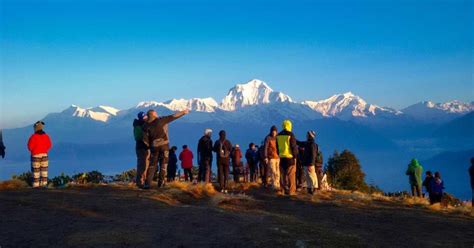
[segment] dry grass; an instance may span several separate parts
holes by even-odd
[[[0,190],[9,190],[20,189],[29,187],[29,186],[25,181],[16,179],[12,179],[12,180],[1,181],[0,184]]]

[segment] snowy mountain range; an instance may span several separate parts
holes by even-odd
[[[228,94],[223,99],[220,104],[212,98],[173,99],[165,102],[147,101],[138,103],[135,107],[124,110],[119,110],[112,107],[102,106],[91,108],[82,108],[74,105],[65,110],[60,114],[76,117],[89,119],[102,122],[108,122],[128,113],[133,113],[151,108],[157,108],[172,111],[188,109],[195,113],[203,113],[194,115],[189,121],[196,121],[200,122],[214,120],[215,118],[224,119],[240,118],[244,115],[254,111],[273,111],[270,113],[259,113],[260,115],[277,114],[282,112],[291,116],[290,110],[294,116],[305,119],[336,118],[343,120],[357,120],[382,118],[386,120],[401,118],[409,118],[416,121],[429,122],[446,122],[465,114],[474,111],[474,102],[464,103],[455,100],[447,103],[434,103],[430,101],[419,102],[404,109],[400,110],[368,103],[362,98],[350,92],[334,95],[326,99],[316,101],[308,100],[298,103],[294,102],[291,97],[281,92],[275,91],[264,82],[256,78],[243,84],[238,84],[229,90]],[[287,109],[277,107],[286,105]],[[207,119],[205,113],[209,114]]]

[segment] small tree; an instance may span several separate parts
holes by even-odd
[[[329,158],[326,167],[329,182],[335,187],[340,189],[351,190],[357,190],[365,192],[369,191],[369,187],[365,181],[365,175],[362,171],[361,166],[359,161],[353,153],[348,150],[344,150],[340,155],[336,150],[333,155],[333,156]]]

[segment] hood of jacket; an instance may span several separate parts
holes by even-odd
[[[282,124],[282,128],[287,131],[291,132],[292,130],[292,122],[289,120],[284,120]]]

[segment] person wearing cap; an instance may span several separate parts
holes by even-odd
[[[284,120],[282,124],[283,131],[280,132],[276,137],[278,150],[278,154],[280,158],[280,168],[282,184],[283,188],[288,195],[292,196],[296,194],[296,159],[298,154],[298,150],[295,136],[292,131],[292,124],[290,120]]]
[[[232,149],[232,145],[230,141],[226,139],[226,133],[223,129],[219,133],[219,139],[215,141],[214,145],[213,150],[216,154],[217,165],[218,169],[218,179],[220,187],[222,193],[227,193],[227,183],[229,175],[230,158],[230,154]]]
[[[264,144],[264,148],[263,150],[265,162],[268,166],[269,175],[270,179],[270,183],[275,191],[280,192],[280,167],[279,169],[280,159],[278,154],[277,141],[276,143],[277,127],[273,125],[270,129],[270,132],[265,139]]]
[[[298,146],[304,147],[304,154],[302,159],[303,171],[306,178],[306,184],[307,190],[309,194],[313,194],[318,188],[318,179],[316,173],[316,167],[318,152],[318,146],[315,142],[315,138],[316,134],[314,131],[307,131],[307,140],[304,142],[297,141]]]
[[[204,135],[199,139],[197,152],[197,156],[199,168],[198,173],[198,181],[200,182],[211,183],[211,168],[213,157],[213,142],[211,138],[212,134],[212,130],[208,128],[204,130]]]
[[[48,153],[52,145],[51,139],[43,130],[45,123],[41,121],[39,121],[34,124],[34,134],[29,138],[28,143],[28,148],[31,154],[31,168],[33,176],[33,187],[36,188],[43,187],[47,187],[48,181]]]
[[[168,124],[176,120],[189,113],[189,110],[184,110],[168,116],[159,117],[155,110],[152,109],[147,112],[148,121],[143,125],[143,141],[150,149],[150,160],[146,178],[146,188],[150,187],[159,165],[160,167],[158,178],[158,188],[164,187],[169,157],[169,143]]]
[[[134,119],[133,124],[133,131],[135,142],[135,147],[137,159],[136,179],[136,183],[137,187],[141,188],[148,187],[145,183],[146,175],[149,164],[150,151],[148,146],[143,142],[143,127],[147,120],[147,115],[143,112],[139,112],[136,119]]]

